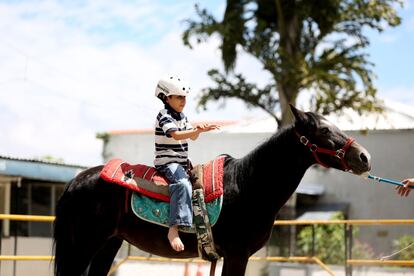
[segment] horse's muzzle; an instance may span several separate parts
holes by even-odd
[[[353,173],[359,175],[363,173],[367,172],[371,170],[371,156],[367,150],[356,142],[355,141],[349,151],[349,156],[347,161],[352,172]]]

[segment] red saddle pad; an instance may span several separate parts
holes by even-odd
[[[157,172],[155,168],[141,164],[131,165],[120,159],[112,159],[105,165],[101,172],[100,177],[106,181],[122,186],[150,197],[169,202],[168,183],[167,179]],[[204,164],[202,166],[203,170],[203,187],[206,202],[209,202],[223,194],[223,169],[225,156],[221,156]]]

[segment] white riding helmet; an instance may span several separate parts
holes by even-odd
[[[160,79],[156,87],[155,92],[155,96],[164,101],[165,98],[172,95],[185,96],[186,96],[190,93],[191,89],[187,82],[186,82],[182,79],[179,77],[171,75],[170,75]]]

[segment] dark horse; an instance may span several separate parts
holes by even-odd
[[[249,257],[265,245],[270,236],[276,214],[297,188],[306,170],[315,163],[325,166],[360,174],[370,170],[370,157],[368,152],[336,127],[317,114],[298,110],[291,106],[295,119],[295,123],[279,131],[243,158],[238,159],[228,156],[225,161],[224,176],[224,199],[221,214],[213,230],[216,247],[219,254],[224,259],[222,276],[235,276],[244,275]],[[181,234],[185,247],[184,252],[176,253],[171,247],[167,238],[168,229],[139,219],[130,210],[126,210],[125,204],[129,199],[124,188],[104,181],[99,176],[102,166],[98,166],[82,172],[68,184],[57,206],[54,228],[55,250],[55,276],[79,276],[89,267],[89,275],[107,275],[114,258],[124,239],[138,248],[156,255],[175,258],[192,258],[198,256],[196,234]]]

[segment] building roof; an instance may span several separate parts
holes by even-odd
[[[345,111],[343,115],[340,116],[336,115],[330,115],[325,117],[343,130],[379,130],[402,129],[414,129],[414,107],[396,102],[387,101],[385,105],[385,109],[383,113],[376,113],[360,115],[355,111],[350,109]]]
[[[325,189],[322,185],[318,184],[306,183],[301,182],[297,189],[296,188],[296,193],[315,196],[320,196],[324,194],[325,190]]]
[[[383,113],[358,114],[358,112],[349,108],[341,112],[341,114],[331,114],[324,117],[337,126],[342,130],[346,131],[369,130],[381,130],[404,129],[414,129],[414,106],[407,105],[400,103],[389,101],[385,101],[385,109]],[[202,123],[218,124],[222,128],[217,132],[228,133],[274,133],[277,129],[277,123],[272,117],[268,116],[269,117],[253,118],[239,120],[193,122],[193,124]],[[109,135],[145,134],[152,134],[154,130],[152,129],[131,129],[127,130],[115,130],[106,132]]]
[[[154,128],[143,128],[141,129],[135,129],[115,130],[111,130],[106,133],[109,135],[119,135],[138,134],[153,134],[154,132]],[[231,120],[222,120],[220,121],[197,121],[193,122],[192,120],[191,124],[194,125],[203,123],[216,124],[222,126],[227,126],[236,124],[241,121]]]
[[[342,130],[346,131],[365,130],[379,130],[402,129],[414,129],[414,107],[399,103],[387,101],[385,105],[385,109],[383,113],[357,114],[359,113],[351,109],[346,109],[340,114],[331,114],[324,117],[337,126]],[[269,116],[265,118],[254,118],[237,122],[237,123],[222,127],[221,131],[225,133],[268,133],[275,132],[277,128],[277,124],[275,120]]]
[[[70,165],[59,163],[49,162],[32,159],[21,159],[3,156],[0,156],[0,175],[14,176],[28,178],[38,180],[56,182],[64,182],[64,183],[69,181],[80,172],[87,168],[86,167],[75,165]]]

